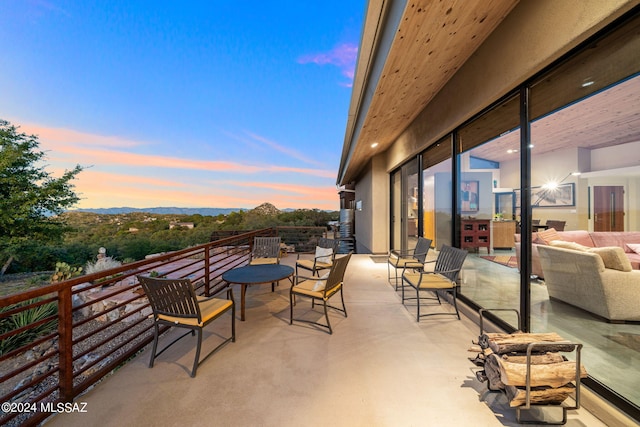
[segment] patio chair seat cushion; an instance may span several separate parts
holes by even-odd
[[[418,282],[421,289],[452,289],[455,285],[451,280],[444,276],[436,273],[430,274],[422,274],[419,272],[405,272],[404,275],[405,280],[409,282],[414,288],[418,288]],[[422,275],[422,280],[420,280]]]
[[[251,260],[250,265],[257,265],[274,264],[278,264],[279,262],[278,258],[255,258]]]
[[[198,303],[200,307],[202,319],[202,323],[198,323],[197,318],[187,318],[160,314],[158,317],[161,320],[173,323],[194,326],[202,326],[210,320],[223,312],[230,307],[233,303],[231,300],[213,298],[200,301]]]
[[[401,257],[394,260],[393,260],[392,264],[396,266],[396,268],[400,269],[405,268],[421,268],[424,264],[412,257],[410,258],[403,258]]]
[[[314,260],[312,259],[302,259],[297,261],[297,266],[310,270],[312,270],[314,266]],[[315,263],[315,269],[318,270],[329,269],[333,266],[332,265],[329,261],[329,263],[317,261]]]
[[[305,280],[301,281],[293,287],[296,293],[305,295],[321,299],[325,297],[328,299],[330,297],[342,288],[342,283],[334,287],[330,290],[324,296],[324,289],[320,290],[313,290],[317,282],[316,280]]]

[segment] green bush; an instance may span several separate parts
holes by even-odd
[[[24,310],[7,317],[0,318],[0,334],[2,334],[27,326],[58,313],[58,307],[56,302],[50,302],[31,308]],[[57,320],[52,320],[36,327],[31,328],[0,341],[0,355],[4,355],[33,341],[39,337],[50,333],[57,328]],[[16,308],[35,303],[41,300],[37,298],[24,301],[24,302],[0,308],[0,315]]]

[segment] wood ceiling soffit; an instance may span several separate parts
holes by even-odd
[[[466,0],[446,1],[421,0],[407,5],[387,59],[379,82],[359,136],[350,168],[352,172],[361,168],[371,156],[370,145],[374,141],[379,143],[378,153],[386,150],[391,144],[409,125],[504,18],[517,2],[517,0],[507,0],[491,2],[480,1],[471,3]]]

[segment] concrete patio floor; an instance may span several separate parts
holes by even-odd
[[[48,419],[46,426],[137,426],[142,425],[165,426],[321,426],[517,426],[515,409],[509,407],[504,394],[487,392],[487,386],[475,378],[476,367],[467,359],[476,355],[468,350],[478,333],[478,326],[467,317],[437,316],[415,322],[415,307],[402,305],[400,295],[387,282],[387,266],[383,263],[374,263],[369,255],[353,255],[345,277],[345,298],[348,314],[346,319],[338,311],[330,311],[333,336],[311,325],[299,323],[289,324],[288,280],[282,281],[273,294],[269,285],[250,287],[247,293],[247,319],[239,322],[239,288],[235,286],[237,341],[228,344],[200,365],[195,379],[189,376],[194,354],[195,338],[187,337],[159,357],[153,369],[148,369],[149,348],[75,401],[86,402],[86,413],[60,414]],[[204,329],[203,354],[215,347],[221,336],[229,333],[229,317],[225,316]],[[568,427],[605,425],[583,408],[568,412]],[[310,301],[299,299],[295,311],[299,315],[310,310]],[[442,307],[432,307],[427,310],[453,310],[446,302]],[[282,263],[293,264],[296,259],[289,254]],[[317,306],[317,313],[305,313],[312,318],[323,317]],[[555,407],[549,414],[557,418],[562,412]]]

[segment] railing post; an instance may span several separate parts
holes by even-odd
[[[204,249],[204,266],[205,272],[204,270],[205,290],[205,294],[208,298],[210,295],[210,245],[206,245]]]
[[[59,358],[59,387],[60,399],[66,402],[72,401],[74,393],[73,392],[73,338],[72,309],[72,294],[71,285],[62,289],[58,293],[58,332],[59,338],[58,342]]]

